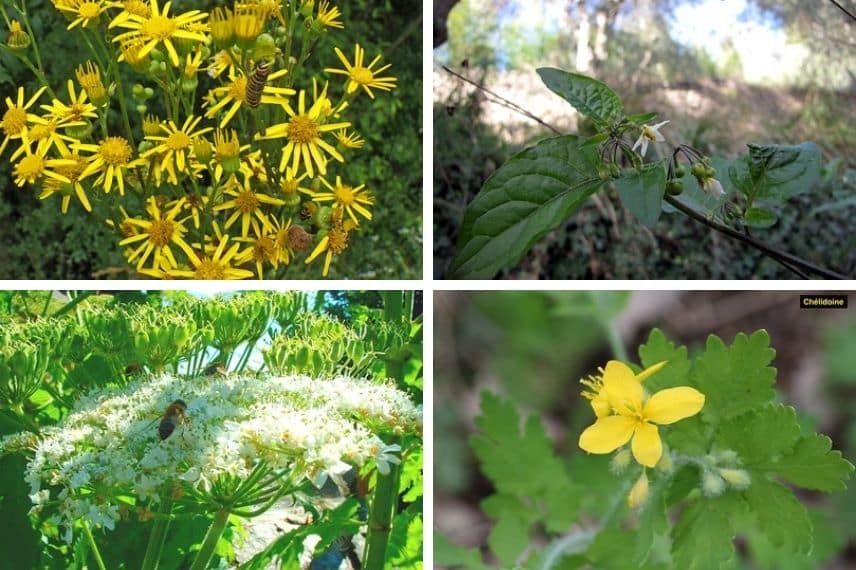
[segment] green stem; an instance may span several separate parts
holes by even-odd
[[[397,503],[400,471],[400,465],[390,465],[390,474],[384,475],[378,472],[376,485],[372,499],[368,522],[364,562],[364,570],[382,570],[385,565],[386,551],[391,529],[393,515]]]
[[[84,531],[86,535],[94,558],[99,570],[106,570],[105,566],[96,543],[92,534],[88,523],[84,520],[83,525]]]
[[[626,349],[615,324],[612,321],[604,322],[604,327],[606,331],[609,344],[614,357],[623,362],[628,362],[628,355]]]
[[[217,543],[225,530],[229,516],[229,511],[221,508],[216,513],[206,535],[200,550],[191,566],[191,570],[204,570],[208,565],[214,553]]]
[[[157,568],[170,521],[170,516],[172,508],[172,500],[169,496],[169,491],[165,490],[162,494],[161,504],[152,529],[142,566],[142,570],[154,570]]]

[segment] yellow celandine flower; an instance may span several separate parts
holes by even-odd
[[[99,172],[99,177],[96,181],[97,184],[102,184],[106,193],[111,192],[113,179],[116,179],[120,195],[124,195],[124,171],[145,163],[145,160],[132,160],[133,151],[127,140],[122,137],[108,137],[97,145],[87,144],[77,144],[72,146],[76,150],[81,150],[93,153],[90,157],[90,164],[80,177],[81,180]]]
[[[87,61],[85,65],[80,65],[76,70],[76,76],[81,86],[96,107],[101,107],[108,101],[109,97],[108,93],[101,79],[100,70],[93,62]]]
[[[62,195],[61,210],[63,214],[67,213],[72,195],[76,197],[87,212],[91,212],[92,208],[85,191],[80,181],[80,176],[88,164],[88,160],[76,153],[69,152],[69,154],[63,154],[62,158],[74,161],[74,165],[62,166],[57,168],[57,173],[68,179],[68,183],[55,178],[51,178],[43,183],[42,192],[39,196],[39,200],[44,200],[55,194]]]
[[[26,182],[32,183],[44,176],[68,183],[70,179],[54,171],[60,167],[71,166],[75,164],[73,161],[65,159],[45,159],[46,151],[37,148],[37,152],[33,153],[28,143],[22,147],[25,149],[25,156],[15,166],[13,173],[15,177],[15,182],[17,186],[22,187]]]
[[[603,374],[602,391],[615,414],[600,416],[595,423],[584,430],[579,439],[580,448],[590,453],[601,454],[609,453],[631,441],[631,450],[637,462],[647,467],[654,467],[662,456],[662,444],[656,424],[667,425],[697,414],[704,405],[705,397],[701,392],[686,386],[661,390],[646,399],[642,385],[628,367],[608,367]]]
[[[305,264],[309,264],[321,254],[326,253],[322,274],[324,277],[328,277],[329,270],[333,256],[338,255],[345,251],[348,246],[348,240],[349,234],[355,227],[353,220],[345,220],[343,224],[334,223],[326,235],[320,241],[309,257],[305,260]]]
[[[214,118],[219,111],[231,103],[233,103],[220,122],[219,128],[224,128],[246,102],[246,93],[248,78],[244,75],[230,75],[230,84],[212,89],[210,92],[212,100],[221,99],[204,114],[208,118]],[[283,96],[295,95],[295,90],[288,88],[274,87],[271,82],[287,74],[287,70],[283,69],[272,73],[268,77],[268,83],[263,88],[260,102],[266,104],[272,104],[284,106],[288,106],[288,100]]]
[[[642,382],[665,367],[666,361],[659,362],[649,367],[635,376],[629,366],[622,362],[613,360],[608,362],[605,371],[603,367],[598,368],[599,375],[592,375],[580,381],[587,389],[580,394],[590,400],[592,408],[598,418],[608,416],[612,411],[607,396],[603,389],[604,378],[608,377],[633,375],[637,382]]]
[[[341,176],[336,177],[335,185],[331,185],[323,176],[319,179],[330,191],[313,192],[312,199],[317,202],[334,202],[336,207],[344,210],[357,226],[359,222],[355,213],[356,212],[371,221],[372,217],[370,210],[365,206],[370,206],[375,202],[368,190],[365,190],[365,183],[355,187],[342,183]]]
[[[184,199],[180,199],[174,202],[170,210],[165,213],[159,208],[156,198],[151,197],[146,209],[151,219],[127,218],[126,223],[139,227],[142,231],[138,234],[124,239],[119,242],[119,246],[125,246],[133,243],[144,242],[131,252],[127,259],[130,264],[137,260],[136,269],[141,270],[151,254],[154,253],[152,268],[157,269],[163,266],[165,260],[172,267],[176,267],[177,263],[170,246],[174,244],[183,250],[189,257],[195,254],[183,237],[187,230],[183,224],[183,220],[176,220],[183,207]]]
[[[28,119],[36,116],[26,112],[38,99],[45,90],[44,86],[38,89],[30,99],[25,102],[24,88],[20,86],[17,92],[17,100],[13,102],[10,97],[6,97],[5,101],[7,108],[0,122],[0,127],[5,135],[3,140],[0,144],[0,154],[1,156],[10,139],[20,139],[27,127],[27,123]]]
[[[229,229],[240,217],[241,221],[241,237],[248,237],[251,224],[256,235],[261,234],[263,230],[259,228],[259,222],[262,228],[270,227],[270,222],[263,209],[264,204],[279,206],[283,205],[284,201],[253,190],[250,179],[245,180],[243,185],[239,183],[233,176],[223,193],[234,198],[214,207],[214,211],[220,211],[234,209],[234,211],[226,221],[223,229]]]
[[[644,158],[646,154],[649,142],[661,142],[665,141],[664,136],[659,132],[659,128],[671,122],[667,120],[652,126],[646,125],[642,125],[641,133],[639,137],[632,148],[634,150],[641,145],[641,154]]]
[[[146,140],[158,142],[157,146],[143,153],[140,158],[148,158],[153,155],[159,155],[161,168],[169,174],[168,180],[173,184],[178,184],[177,172],[188,173],[190,169],[188,164],[189,152],[192,148],[194,138],[206,134],[214,129],[209,127],[195,130],[202,118],[191,115],[186,120],[180,129],[172,120],[160,125],[161,135],[146,135]],[[160,185],[160,171],[158,171],[156,179],[158,185]]]
[[[365,51],[360,45],[356,43],[354,63],[352,66],[348,59],[338,47],[334,48],[337,56],[346,69],[324,68],[327,73],[346,75],[349,79],[345,90],[349,95],[361,88],[367,93],[370,98],[375,98],[371,88],[388,91],[396,87],[397,78],[391,76],[383,77],[377,76],[389,68],[391,63],[375,69],[372,68],[381,61],[382,56],[378,55],[366,66],[364,66]]]
[[[285,109],[290,118],[289,122],[277,124],[268,128],[262,133],[256,135],[255,140],[266,140],[286,137],[289,141],[283,149],[279,169],[284,172],[287,163],[292,159],[292,170],[298,172],[302,161],[310,177],[314,176],[313,161],[321,174],[326,174],[326,160],[324,152],[340,162],[344,162],[342,155],[331,145],[321,138],[324,133],[351,126],[349,122],[332,123],[324,124],[318,120],[322,110],[327,102],[326,94],[319,97],[307,111],[305,103],[305,90],[300,90],[298,98],[298,112],[294,111],[287,103]]]
[[[325,27],[339,28],[340,29],[344,28],[343,23],[338,18],[342,15],[337,6],[331,6],[328,0],[320,0],[318,8],[317,21]]]
[[[175,268],[165,271],[167,275],[174,277],[183,277],[202,280],[224,280],[245,279],[253,277],[253,272],[244,269],[233,267],[232,262],[237,258],[241,244],[236,242],[232,247],[226,249],[228,242],[229,236],[222,236],[213,252],[210,256],[204,255],[199,257],[194,251],[188,256],[193,269],[189,270]]]
[[[60,126],[67,127],[86,118],[97,118],[96,107],[87,101],[87,93],[82,88],[79,95],[75,93],[74,82],[70,79],[66,81],[70,104],[67,105],[57,99],[53,99],[50,105],[39,105],[43,110],[47,112],[47,117],[56,118],[61,122]]]
[[[187,40],[193,42],[204,43],[206,39],[205,34],[199,32],[186,29],[190,24],[206,19],[208,15],[198,10],[192,10],[174,17],[169,16],[171,2],[167,2],[161,11],[158,5],[158,0],[151,0],[151,13],[148,17],[137,14],[129,14],[123,19],[114,19],[109,27],[120,27],[130,30],[119,35],[112,40],[116,43],[137,37],[143,38],[147,42],[138,53],[138,57],[143,57],[159,44],[163,43],[175,68],[181,64],[173,40]]]
[[[364,146],[364,140],[355,132],[349,133],[347,129],[340,129],[335,134],[336,139],[344,148],[351,149],[358,149]]]
[[[72,19],[72,21],[66,29],[70,30],[79,25],[82,27],[88,27],[89,23],[98,19],[101,14],[107,7],[102,0],[54,0],[54,5],[58,10],[63,12],[67,18]]]

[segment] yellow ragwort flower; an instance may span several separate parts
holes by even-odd
[[[145,163],[145,161],[132,161],[133,151],[127,140],[122,137],[108,137],[97,145],[89,144],[76,144],[72,146],[76,150],[81,150],[93,153],[89,158],[90,164],[80,177],[81,180],[98,173],[97,184],[102,184],[106,193],[111,192],[113,179],[116,179],[120,194],[124,196],[124,172],[129,169]]]
[[[337,6],[331,6],[328,0],[320,0],[318,8],[317,21],[322,25],[326,27],[338,28],[340,29],[344,28],[343,23],[337,18],[341,17],[341,12]]]
[[[56,118],[61,122],[61,126],[70,126],[69,123],[82,121],[85,118],[97,118],[96,107],[87,101],[87,92],[82,88],[78,96],[75,92],[74,83],[71,79],[67,79],[67,87],[70,104],[67,105],[57,99],[53,99],[50,105],[41,105],[40,107],[48,113],[48,117]]]
[[[283,200],[269,196],[263,193],[254,191],[250,180],[246,179],[242,186],[236,178],[232,177],[223,193],[234,198],[214,207],[214,211],[235,210],[224,223],[224,229],[229,229],[240,217],[241,223],[241,236],[247,237],[252,224],[254,232],[258,235],[262,233],[263,229],[271,226],[263,207],[265,204],[279,206],[284,204]],[[260,223],[262,230],[258,227]]]
[[[371,69],[381,61],[382,55],[376,56],[368,65],[364,66],[365,51],[360,45],[356,43],[354,64],[352,66],[347,58],[338,47],[334,48],[337,55],[346,69],[324,68],[327,73],[346,75],[349,79],[347,84],[346,91],[349,95],[361,87],[373,100],[374,96],[371,88],[388,91],[396,87],[397,78],[391,76],[385,77],[378,77],[378,75],[389,68],[391,63],[375,69]]]
[[[46,159],[44,149],[38,149],[34,154],[29,144],[23,145],[25,151],[25,155],[15,166],[13,173],[15,177],[15,182],[17,186],[22,187],[26,182],[32,183],[44,176],[64,182],[69,182],[69,179],[63,175],[54,171],[61,167],[70,166],[74,165],[74,162],[66,159]]]
[[[190,257],[194,255],[193,250],[183,237],[187,230],[184,226],[182,220],[175,220],[183,208],[184,200],[180,199],[174,202],[170,210],[165,213],[159,208],[156,198],[152,197],[149,201],[146,209],[151,219],[129,218],[125,222],[143,229],[140,233],[124,239],[120,241],[118,245],[123,246],[138,242],[144,242],[135,249],[131,250],[128,259],[129,264],[137,261],[136,270],[142,269],[150,255],[154,253],[152,269],[160,269],[164,264],[164,258],[171,267],[176,267],[177,263],[170,247],[174,243]]]
[[[364,146],[365,141],[356,132],[350,133],[345,128],[336,131],[335,136],[340,145],[344,148],[349,149],[358,149]]]
[[[119,27],[131,30],[118,35],[113,42],[122,42],[132,38],[141,37],[147,42],[138,53],[138,57],[143,57],[159,44],[163,43],[174,67],[179,67],[180,61],[173,40],[187,40],[193,42],[205,43],[206,36],[202,33],[185,29],[191,24],[205,19],[207,14],[195,9],[173,17],[168,14],[172,3],[167,1],[161,12],[157,0],[151,0],[151,13],[148,17],[137,14],[129,14],[123,19],[114,19],[109,27]]]
[[[169,174],[168,180],[173,184],[178,184],[178,178],[177,173],[191,173],[188,162],[189,152],[193,146],[194,138],[206,134],[214,129],[207,127],[194,131],[202,118],[191,115],[186,120],[180,129],[172,120],[159,126],[162,132],[158,135],[146,135],[146,140],[158,142],[157,146],[143,153],[140,158],[147,158],[153,155],[159,155],[161,168]],[[157,184],[160,185],[160,171],[158,171]]]
[[[319,121],[320,112],[329,102],[323,93],[307,111],[305,103],[305,90],[300,90],[298,98],[298,109],[296,113],[287,103],[285,109],[290,118],[288,122],[271,126],[255,136],[256,140],[266,140],[286,137],[289,141],[283,149],[279,170],[283,172],[290,159],[293,172],[298,172],[302,161],[310,177],[314,176],[313,161],[322,175],[326,173],[326,160],[325,153],[339,161],[344,162],[342,155],[331,145],[321,138],[324,133],[351,126],[349,122],[331,123],[325,124]]]
[[[231,103],[233,103],[220,122],[219,128],[224,128],[242,106],[246,105],[246,94],[248,79],[245,75],[236,75],[230,74],[230,83],[226,85],[212,89],[210,93],[212,100],[221,99],[204,114],[208,118],[214,118],[219,111]],[[268,83],[263,87],[260,103],[288,106],[288,100],[283,96],[295,95],[295,90],[288,88],[274,87],[271,82],[287,74],[287,70],[283,69],[272,73],[267,78]]]
[[[61,205],[61,212],[66,215],[72,196],[76,197],[87,212],[91,212],[92,208],[85,191],[80,181],[80,176],[88,164],[88,160],[76,153],[63,154],[62,158],[73,161],[73,165],[60,166],[56,169],[56,173],[66,178],[68,183],[56,178],[51,178],[45,181],[42,186],[42,192],[39,196],[39,200],[44,200],[55,194],[59,194],[62,198]]]
[[[27,120],[35,116],[26,112],[38,99],[46,88],[44,86],[37,90],[31,98],[25,102],[24,88],[20,86],[17,92],[17,100],[13,102],[9,96],[5,98],[7,109],[0,121],[0,127],[3,130],[4,138],[0,146],[0,154],[1,156],[10,139],[20,139],[27,127]]]
[[[99,68],[92,61],[87,61],[85,65],[80,65],[76,70],[76,76],[79,83],[95,106],[100,107],[104,105],[109,99],[109,94],[102,81]]]
[[[105,10],[106,6],[102,0],[63,0],[59,2],[55,1],[54,4],[59,11],[63,12],[66,17],[72,20],[67,29],[70,30],[79,25],[87,28],[90,22],[97,22],[99,17]]]
[[[312,192],[312,199],[317,202],[326,202],[333,201],[336,209],[343,209],[353,221],[356,226],[359,222],[355,212],[367,219],[371,221],[372,215],[370,211],[367,207],[372,205],[374,201],[368,190],[365,190],[365,183],[355,187],[342,183],[341,176],[336,176],[335,185],[331,185],[324,177],[320,178],[321,182],[327,187],[329,191]]]
[[[264,279],[264,268],[267,263],[275,269],[279,267],[280,253],[275,234],[271,234],[267,229],[254,226],[254,236],[234,238],[239,242],[247,243],[249,247],[239,256],[246,262],[252,261],[255,265],[257,278],[261,280]],[[262,233],[257,233],[259,229]]]
[[[348,240],[349,234],[355,227],[351,220],[347,220],[342,224],[334,223],[326,235],[321,239],[316,247],[310,255],[305,261],[306,265],[310,263],[320,255],[326,252],[322,275],[327,278],[333,256],[338,255],[345,251],[348,246]]]
[[[241,262],[237,258],[241,244],[236,242],[231,248],[226,249],[229,237],[223,235],[210,256],[204,255],[200,256],[192,251],[189,259],[193,269],[189,270],[175,268],[167,271],[167,275],[174,277],[183,277],[201,280],[227,280],[252,278],[253,272],[231,266],[233,261]]]
[[[615,413],[611,415],[600,416],[595,423],[584,430],[579,439],[580,448],[590,453],[601,454],[610,453],[632,440],[631,449],[636,462],[647,467],[654,467],[662,456],[662,444],[657,425],[667,425],[697,414],[704,405],[705,397],[701,392],[686,386],[664,389],[647,398],[641,384],[630,368],[626,366],[607,366],[602,379],[602,392],[606,396],[608,404]]]

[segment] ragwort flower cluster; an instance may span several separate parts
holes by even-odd
[[[203,496],[223,477],[245,479],[262,464],[269,470],[285,472],[291,485],[307,481],[320,488],[329,477],[337,481],[346,470],[372,462],[380,472],[388,472],[390,463],[399,463],[400,446],[383,441],[421,431],[421,408],[393,386],[348,378],[316,379],[300,376],[266,378],[218,376],[184,379],[168,376],[141,379],[118,390],[99,390],[81,399],[72,413],[57,425],[45,428],[39,437],[26,433],[7,437],[0,445],[8,450],[30,447],[34,453],[26,471],[35,513],[51,505],[50,522],[66,527],[65,538],[70,541],[73,523],[82,518],[94,526],[112,529],[119,518],[128,517],[134,508],[139,518],[151,517],[151,505],[161,500],[160,492],[167,486],[174,495]],[[157,422],[171,402],[181,399],[186,406],[186,418],[166,439],[160,439]]]
[[[355,234],[362,232],[371,219],[376,196],[363,182],[350,178],[345,167],[364,143],[348,110],[355,96],[377,102],[378,93],[393,90],[396,84],[381,56],[355,44],[352,58],[344,50],[318,42],[344,26],[339,9],[327,0],[237,0],[229,7],[180,12],[163,0],[51,0],[91,49],[93,59],[81,63],[61,93],[46,84],[31,93],[20,87],[15,98],[7,97],[1,124],[0,156],[10,147],[15,184],[34,187],[42,200],[58,197],[63,214],[75,203],[115,229],[117,244],[136,273],[157,278],[235,279],[287,276],[287,266],[299,259],[308,264],[323,258],[322,273],[327,277],[333,259],[346,251]],[[37,43],[2,9],[10,31],[3,46],[38,72],[42,68]],[[307,70],[312,52],[331,49],[342,67]],[[127,93],[119,69],[132,67],[141,80]],[[122,117],[121,129],[107,123],[110,112]]]

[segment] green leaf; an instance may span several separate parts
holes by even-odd
[[[651,393],[667,388],[689,385],[689,375],[692,365],[687,356],[687,348],[683,346],[677,347],[667,339],[664,333],[656,328],[651,330],[646,343],[640,345],[638,351],[643,369],[662,361],[667,361],[667,365],[660,371],[646,380],[644,384],[645,388]]]
[[[492,278],[499,270],[517,262],[540,237],[566,220],[603,182],[597,175],[597,151],[592,148],[578,149],[578,136],[567,135],[545,140],[513,156],[488,179],[475,199],[467,206],[458,243],[458,252],[450,267],[450,277],[464,279]]]
[[[832,442],[828,436],[818,434],[814,434],[798,441],[792,452],[781,458],[773,467],[781,477],[796,485],[808,489],[830,492],[846,489],[846,483],[855,467],[850,462],[843,458],[841,452],[836,450],[831,451]]]
[[[759,528],[768,538],[774,546],[786,548],[796,553],[805,554],[811,551],[812,545],[812,527],[806,509],[794,496],[793,492],[779,484],[762,478],[755,478],[744,494],[751,510],[757,518]]]
[[[603,125],[619,117],[623,112],[622,104],[617,94],[605,84],[597,80],[584,75],[572,73],[553,68],[539,68],[537,71],[545,85],[551,90],[567,101],[581,113],[592,119],[597,123]]]
[[[662,202],[666,181],[666,172],[659,163],[645,165],[641,172],[634,169],[625,169],[615,183],[623,205],[644,225],[651,227],[655,225],[662,210]]]
[[[434,563],[452,568],[464,568],[468,570],[485,570],[489,568],[483,561],[478,549],[472,548],[466,548],[449,542],[447,538],[439,533],[435,532],[434,537]]]
[[[733,184],[748,197],[751,204],[754,200],[768,198],[783,200],[811,190],[821,175],[821,153],[818,146],[808,141],[798,145],[748,145],[750,154],[741,156],[728,171]]]
[[[792,449],[800,434],[800,428],[793,408],[777,404],[768,406],[732,417],[720,424],[716,440],[721,449],[731,449],[737,452],[747,466],[765,463],[775,457]]]
[[[609,138],[609,133],[599,133],[588,138],[580,144],[580,148],[582,148],[590,146],[594,146],[601,143]]]
[[[683,570],[709,570],[719,568],[721,564],[728,562],[734,555],[735,551],[732,541],[735,535],[733,520],[745,510],[745,504],[741,498],[734,493],[729,492],[715,499],[702,499],[690,504],[682,513],[672,532],[672,551],[674,567]]]
[[[745,212],[744,219],[745,223],[749,226],[762,229],[772,227],[778,220],[776,214],[769,210],[758,207],[751,207]]]
[[[708,337],[705,353],[697,359],[692,376],[692,384],[707,396],[702,412],[703,416],[713,423],[717,420],[734,416],[771,401],[775,395],[773,387],[777,370],[769,366],[776,353],[769,345],[769,336],[765,330],[758,330],[750,336],[741,333],[736,336],[731,347],[726,347],[722,340],[714,335]]]
[[[653,121],[653,119],[657,117],[657,113],[653,112],[648,113],[627,115],[627,120],[635,124],[640,125],[646,124]]]
[[[488,536],[488,544],[491,550],[500,560],[502,567],[513,567],[517,559],[529,543],[528,531],[530,524],[516,516],[504,514],[492,528]]]

